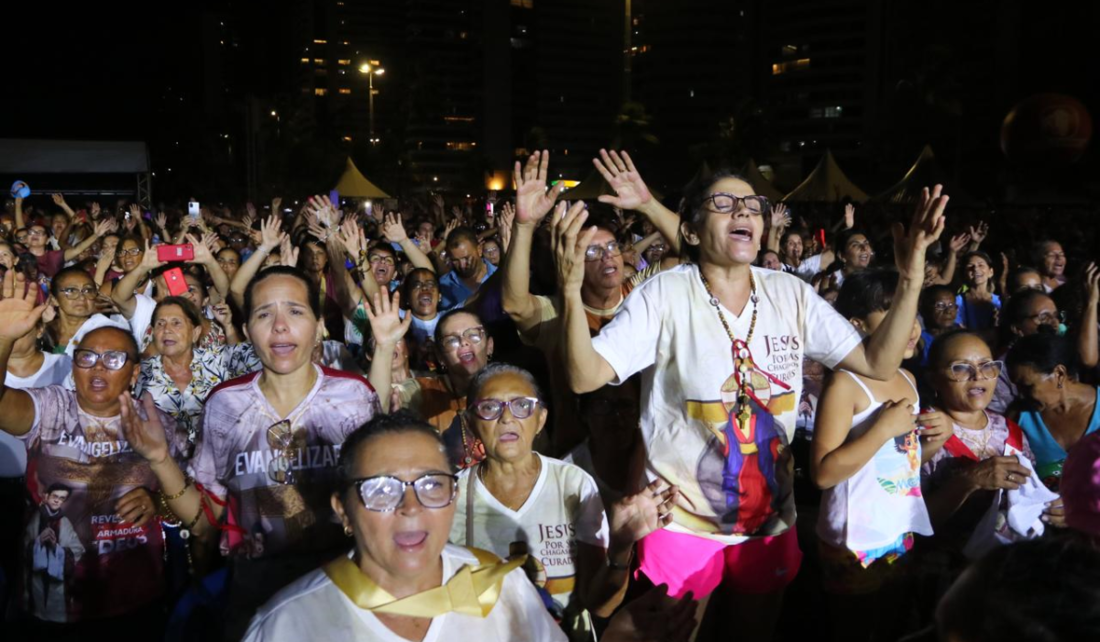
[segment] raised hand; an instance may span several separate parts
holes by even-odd
[[[156,216],[154,220],[155,225],[160,229],[166,232],[167,228],[167,215],[163,212],[159,212]]]
[[[516,185],[516,219],[522,225],[537,225],[554,206],[558,198],[564,189],[564,184],[560,182],[548,191],[546,187],[549,152],[544,150],[531,155],[522,169],[519,161],[515,161],[514,174],[514,181]]]
[[[201,240],[190,234],[186,234],[185,238],[188,243],[192,245],[193,255],[193,259],[187,262],[194,264],[209,264],[214,258],[209,248],[205,243],[205,237]]]
[[[58,193],[53,193],[55,194],[51,194],[51,198],[55,205],[64,208],[67,204],[62,194]]]
[[[13,270],[7,270],[4,275],[0,289],[3,298],[0,302],[0,340],[13,342],[35,329],[47,306],[43,305],[35,306],[38,291],[35,284],[26,282],[24,275]]]
[[[380,347],[385,346],[390,350],[404,336],[412,322],[412,314],[406,314],[404,321],[399,317],[400,303],[400,291],[395,291],[391,297],[375,293],[366,310],[367,316],[376,345]]]
[[[277,214],[282,203],[282,197],[274,197],[271,202],[271,210],[272,214]]]
[[[570,293],[579,292],[584,276],[585,252],[597,231],[594,226],[582,232],[582,226],[587,219],[588,213],[583,201],[578,201],[566,212],[564,201],[556,207],[551,219],[551,242],[557,268],[559,285],[561,293]]]
[[[656,480],[647,486],[639,493],[625,497],[614,503],[611,508],[609,523],[611,540],[620,545],[627,545],[635,543],[653,532],[666,526],[672,522],[673,516],[671,511],[679,494],[677,486],[671,486],[662,480]]]
[[[332,203],[327,195],[319,195],[310,197],[307,204],[308,209],[314,216],[317,222],[326,227],[331,227],[339,222],[339,216],[336,210],[336,206]]]
[[[120,404],[121,424],[124,437],[132,449],[152,464],[162,463],[169,458],[169,449],[165,429],[161,422],[150,392],[144,392],[140,404],[134,401],[129,391],[121,393],[119,398]]]
[[[895,260],[900,276],[923,284],[924,274],[925,254],[927,247],[936,241],[942,233],[946,222],[944,213],[949,197],[942,193],[942,185],[936,185],[932,190],[924,189],[907,231],[900,222],[894,224],[892,228],[894,239]]]
[[[309,233],[323,243],[327,242],[332,232],[329,228],[317,222],[311,222],[307,225]]]
[[[598,197],[599,202],[605,203],[625,210],[636,210],[648,204],[652,198],[651,194],[634,165],[628,153],[601,149],[599,152],[600,158],[593,159],[593,164],[612,189],[616,192],[616,196],[602,195]]]
[[[771,222],[772,226],[778,229],[784,229],[790,226],[791,222],[791,216],[787,207],[785,204],[780,202],[773,205],[771,213]]]
[[[949,244],[950,251],[957,254],[961,252],[969,245],[971,237],[969,233],[962,233],[952,237]]]
[[[299,248],[293,246],[290,239],[289,235],[283,234],[280,240],[280,263],[285,266],[292,267],[296,267],[298,263]]]
[[[448,222],[444,230],[441,246],[445,244],[451,232],[459,226],[460,222],[456,219],[452,219],[452,220]]]
[[[854,227],[855,221],[855,207],[853,203],[849,203],[845,205],[844,223],[846,229],[850,229]]]
[[[968,228],[971,239],[975,245],[979,245],[984,241],[988,234],[989,227],[988,224],[980,220],[977,226],[971,226]]]
[[[505,201],[501,209],[500,219],[498,228],[501,240],[502,248],[502,253],[506,254],[510,246],[512,235],[512,228],[516,213],[510,202]]]
[[[144,243],[144,252],[140,266],[148,272],[154,270],[159,267],[168,264],[159,259],[158,254],[155,250],[155,246],[152,246],[147,239]]]
[[[1088,298],[1086,303],[1090,307],[1096,307],[1100,301],[1100,270],[1095,263],[1090,262],[1084,275],[1084,280]]]
[[[256,216],[257,212],[255,207],[253,203],[249,201],[245,203],[246,214],[247,220],[254,220]]]
[[[394,213],[386,215],[382,227],[382,233],[386,241],[399,244],[408,239],[407,233],[401,221],[400,215]]]
[[[281,229],[282,224],[281,217],[274,214],[261,221],[260,238],[259,246],[269,252],[279,245],[283,236]]]
[[[224,302],[212,306],[213,315],[215,320],[224,327],[230,327],[232,320],[232,315],[231,306]]]
[[[342,224],[337,232],[337,239],[343,247],[348,256],[354,261],[358,261],[361,252],[365,251],[367,246],[365,239],[357,222],[352,218],[350,218]]]
[[[93,234],[97,237],[102,237],[113,231],[117,227],[117,223],[114,220],[108,219],[107,220],[99,221],[94,226]]]

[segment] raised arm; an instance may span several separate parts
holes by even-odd
[[[14,212],[15,222],[15,229],[21,229],[26,227],[24,214],[22,204],[23,206],[23,197],[16,197],[15,200]]]
[[[791,223],[791,217],[786,205],[782,203],[777,203],[772,207],[771,218],[771,228],[770,226],[767,242],[767,249],[780,255],[780,240],[784,232]]]
[[[533,239],[539,224],[553,207],[564,187],[560,182],[547,192],[546,183],[549,154],[546,150],[532,154],[522,169],[519,162],[515,162],[514,177],[516,188],[516,209],[509,248],[503,260],[502,307],[522,333],[529,331],[540,321],[538,301],[529,291]],[[555,220],[565,213],[564,201],[555,213]]]
[[[1100,270],[1095,263],[1090,263],[1085,274],[1084,283],[1087,293],[1086,306],[1079,325],[1077,338],[1079,357],[1086,368],[1095,367],[1100,360],[1100,337],[1098,337],[1098,306],[1100,306]]]
[[[69,261],[73,260],[90,247],[101,237],[113,230],[116,225],[113,220],[108,219],[96,223],[91,234],[74,247],[64,249],[64,257],[65,261]]]
[[[23,275],[13,270],[6,270],[0,291],[3,297],[0,301],[0,430],[18,436],[29,432],[35,420],[35,406],[30,396],[22,390],[10,388],[6,385],[7,366],[15,341],[34,330],[47,305],[35,306],[37,288],[32,284],[28,287]]]
[[[185,239],[192,245],[194,257],[189,263],[196,264],[203,266],[210,277],[217,297],[212,297],[213,304],[223,302],[229,294],[229,280],[221,266],[217,262],[210,248],[216,237],[216,233],[208,232],[200,239],[188,234]]]
[[[382,227],[383,238],[388,242],[398,244],[404,252],[409,260],[415,267],[427,269],[435,272],[436,268],[430,258],[409,238],[398,214],[392,214],[385,217]]]
[[[111,297],[126,319],[131,319],[137,308],[135,293],[138,286],[150,272],[164,264],[158,257],[154,246],[150,245],[149,241],[145,241],[145,250],[142,262],[120,280],[112,290]]]
[[[980,220],[976,226],[969,226],[968,231],[970,238],[970,243],[968,249],[969,252],[977,251],[982,243],[988,235],[989,227],[987,223]]]
[[[394,292],[392,297],[375,295],[371,304],[367,306],[367,315],[375,345],[368,379],[378,394],[383,413],[390,412],[392,369],[395,347],[410,327],[413,316],[410,312],[403,321],[399,316],[400,302],[400,292]]]
[[[581,233],[582,227],[588,216],[582,201],[577,201],[561,219],[556,211],[552,222],[552,245],[557,267],[559,288],[563,302],[563,349],[567,374],[571,389],[576,393],[581,394],[597,390],[612,381],[616,377],[613,368],[593,347],[581,293],[584,271],[585,252],[596,232],[595,226]]]
[[[931,284],[948,285],[953,282],[957,266],[958,253],[966,247],[970,238],[968,233],[964,233],[952,237],[948,247],[947,259],[939,277],[933,280]]]
[[[244,302],[244,293],[249,282],[260,270],[263,264],[274,249],[278,247],[285,234],[281,232],[281,218],[274,214],[261,222],[260,242],[257,248],[239,268],[229,285],[229,291],[233,301],[242,310]]]
[[[615,192],[617,196],[603,195],[598,197],[598,201],[626,210],[637,211],[647,218],[669,241],[671,249],[676,254],[680,254],[679,216],[669,210],[653,197],[635,167],[627,152],[608,151],[600,149],[600,158],[593,159],[593,164]]]
[[[901,223],[895,223],[892,229],[894,238],[895,259],[899,274],[899,284],[891,306],[883,321],[865,344],[858,345],[838,364],[843,368],[874,379],[887,380],[894,375],[901,363],[917,312],[919,295],[923,285],[926,248],[941,236],[945,223],[944,211],[949,197],[941,194],[943,186],[937,185],[930,191],[925,188],[907,233]]]

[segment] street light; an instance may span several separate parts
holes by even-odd
[[[360,64],[359,72],[368,76],[369,98],[369,127],[370,141],[372,145],[378,143],[375,136],[374,115],[374,97],[377,91],[373,89],[373,76],[385,74],[385,70],[377,65],[381,64],[376,60],[372,60],[367,63]]]

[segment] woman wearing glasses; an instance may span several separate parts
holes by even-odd
[[[581,231],[587,217],[578,205],[553,225],[553,240],[564,304],[563,327],[566,368],[574,391],[582,394],[642,373],[641,430],[648,455],[647,475],[681,488],[670,527],[654,532],[639,544],[640,569],[654,584],[667,583],[674,597],[689,592],[702,599],[723,585],[722,599],[714,601],[712,618],[740,623],[739,640],[771,639],[784,588],[798,572],[801,559],[795,532],[790,449],[801,391],[803,357],[882,381],[895,375],[909,341],[923,280],[925,249],[941,235],[947,198],[938,189],[924,192],[907,234],[899,223],[895,229],[895,258],[901,276],[892,305],[876,331],[864,343],[853,327],[801,280],[789,274],[752,268],[761,244],[767,200],[754,194],[750,184],[737,176],[719,173],[688,186],[682,206],[682,237],[693,263],[662,272],[634,290],[615,319],[594,338],[590,337],[581,292],[587,248],[596,231]]]
[[[488,550],[503,557],[527,553],[529,577],[554,600],[556,616],[571,635],[586,633],[591,640],[591,628],[585,610],[606,618],[621,604],[627,585],[634,543],[670,522],[677,489],[659,481],[613,505],[610,528],[595,480],[579,467],[533,452],[533,442],[546,423],[548,412],[532,374],[508,364],[492,364],[480,372],[470,384],[467,406],[474,430],[486,447],[486,460],[460,474],[459,481],[463,494],[451,531],[451,541]]]
[[[356,428],[388,406],[388,398],[376,396],[374,388],[388,390],[394,345],[408,327],[396,316],[397,301],[376,300],[370,320],[378,346],[372,364],[370,383],[358,376],[314,365],[312,355],[321,338],[320,301],[315,285],[298,269],[281,266],[267,269],[255,277],[244,292],[245,331],[263,365],[262,371],[224,383],[213,390],[205,401],[200,444],[186,475],[166,455],[164,443],[156,438],[164,431],[132,414],[126,430],[132,447],[148,459],[166,491],[164,500],[190,533],[204,539],[221,530],[221,552],[231,558],[229,612],[236,619],[227,624],[227,636],[239,635],[246,617],[291,579],[312,568],[341,545],[339,528],[334,528],[328,497],[340,444]]]
[[[128,392],[138,377],[138,355],[134,340],[127,330],[113,327],[98,328],[86,334],[73,354],[75,391],[57,385],[20,390],[6,386],[7,368],[16,341],[33,330],[46,306],[34,307],[34,287],[10,272],[4,277],[0,305],[0,378],[0,428],[21,440],[27,447],[29,495],[41,505],[26,533],[26,579],[31,586],[45,587],[28,595],[33,637],[46,638],[75,636],[100,637],[123,626],[158,627],[161,619],[159,601],[163,593],[163,541],[160,529],[149,522],[157,512],[147,489],[158,489],[158,480],[143,458],[129,447],[121,426],[123,407],[131,402]],[[149,404],[145,408],[150,417],[159,417],[159,438],[167,462],[180,455],[183,441],[171,430],[172,422]],[[61,548],[57,524],[67,519],[81,546]],[[50,488],[67,491],[50,504]]]
[[[1016,424],[989,409],[997,377],[1004,368],[1003,362],[994,360],[987,344],[977,334],[960,331],[939,337],[932,348],[928,373],[931,385],[936,394],[935,410],[945,415],[951,426],[952,433],[943,447],[925,465],[922,471],[922,489],[936,535],[937,548],[950,551],[960,571],[963,563],[961,552],[994,499],[995,490],[1018,490],[1031,475],[1031,470],[1020,461],[1021,456],[1034,462],[1029,440]],[[1045,510],[1044,521],[1061,522],[1061,504],[1059,500]]]
[[[444,374],[419,377],[409,380],[399,391],[401,405],[437,428],[443,435],[449,457],[456,467],[464,469],[480,461],[484,456],[483,447],[461,413],[466,407],[466,400],[470,381],[487,365],[493,354],[493,340],[488,334],[482,321],[476,314],[462,310],[455,310],[442,315],[435,329],[435,346],[438,362],[446,368]]]
[[[107,302],[106,297],[102,297],[92,278],[82,269],[74,266],[60,270],[49,284],[52,297],[51,303],[56,304],[56,316],[45,325],[45,340],[55,353],[64,353],[70,356],[85,333],[95,328],[107,325],[127,327],[126,320],[119,315],[106,316],[97,311]]]
[[[448,637],[490,642],[525,640],[536,642],[565,640],[516,562],[502,562],[495,555],[446,543],[456,509],[457,484],[438,431],[404,411],[374,419],[349,436],[339,456],[339,489],[331,497],[332,507],[355,546],[349,553],[297,580],[269,601],[255,616],[244,639],[248,642],[290,642],[300,640],[442,640]],[[449,591],[472,580],[471,591]]]
[[[1067,338],[1042,333],[1021,339],[1009,351],[1006,362],[1012,380],[1026,404],[1019,413],[1017,420],[1034,452],[1036,469],[1042,481],[1053,490],[1057,490],[1067,452],[1084,436],[1100,430],[1100,388],[1079,381],[1080,363],[1074,344]]]

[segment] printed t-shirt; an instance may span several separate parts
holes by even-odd
[[[204,408],[198,447],[189,467],[191,476],[216,496],[228,501],[226,518],[230,526],[222,532],[222,554],[249,557],[265,557],[281,553],[311,552],[333,543],[324,537],[326,529],[338,529],[328,500],[335,480],[335,469],[340,447],[348,435],[381,411],[377,394],[364,378],[318,366],[316,382],[301,403],[285,417],[278,416],[259,388],[260,371],[221,384],[210,393]],[[291,422],[289,434],[293,435],[288,454],[295,483],[282,485],[268,474],[270,462],[285,450],[276,433],[272,442],[268,429],[285,419]]]
[[[648,458],[647,473],[651,480],[660,478],[680,487],[681,494],[670,529],[735,544],[750,538],[782,534],[795,523],[790,444],[795,428],[802,383],[802,365],[805,355],[832,369],[861,342],[856,330],[807,284],[790,274],[752,267],[759,303],[749,300],[739,317],[721,307],[734,336],[743,340],[748,334],[755,306],[758,319],[749,346],[756,369],[751,375],[753,417],[747,435],[730,422],[730,412],[737,410],[737,389],[730,340],[703,285],[696,265],[682,265],[654,277],[634,290],[614,320],[593,340],[594,349],[612,366],[617,384],[636,373],[642,373],[641,427]]]
[[[528,563],[536,569],[536,584],[547,591],[563,608],[568,606],[576,580],[577,542],[606,549],[609,542],[609,528],[596,483],[590,475],[577,466],[539,455],[541,462],[540,474],[528,498],[518,510],[511,510],[494,497],[477,476],[477,468],[468,469],[459,474],[460,496],[455,500],[456,510],[449,541],[487,550],[505,558],[517,552],[530,554]],[[473,509],[473,541],[467,541],[467,491],[472,487],[474,492]]]
[[[8,388],[23,389],[45,387],[62,383],[72,368],[71,358],[63,354],[44,353],[44,359],[38,371],[27,377],[20,377],[8,372],[5,379],[5,384]],[[27,461],[26,447],[22,441],[6,432],[0,430],[0,478],[22,477],[25,473]]]
[[[35,405],[35,419],[29,432],[19,437],[28,447],[27,488],[35,504],[24,529],[24,603],[33,617],[54,622],[69,622],[122,615],[160,598],[164,589],[163,566],[164,546],[160,530],[154,521],[140,527],[121,522],[115,511],[116,503],[128,492],[140,486],[156,492],[158,481],[144,458],[132,450],[122,433],[119,417],[95,417],[80,409],[75,393],[58,385],[26,390]],[[173,431],[171,419],[160,412],[160,420],[165,427],[171,456],[179,457],[184,439]],[[51,489],[69,491],[57,509],[47,504]],[[56,535],[56,544],[40,538],[48,528]]]
[[[288,585],[258,611],[244,637],[244,642],[299,642],[303,640],[357,640],[375,642],[406,642],[383,624],[372,612],[359,608],[332,582],[322,569],[317,569]],[[449,642],[456,639],[466,639],[481,642],[510,642],[516,640],[539,642],[566,642],[566,638],[542,603],[538,594],[525,577],[521,567],[505,575],[498,600],[488,615],[484,618],[452,612],[433,618],[422,642]],[[477,558],[465,548],[449,544],[442,550],[443,582],[447,582],[464,566],[478,564]]]

